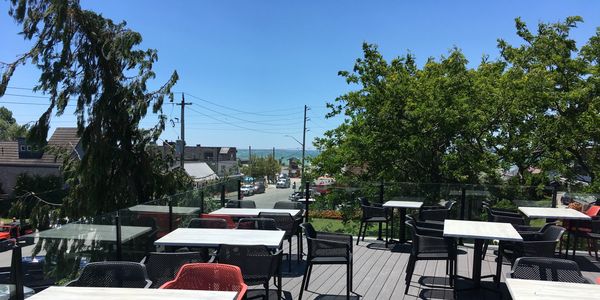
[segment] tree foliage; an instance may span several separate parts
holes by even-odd
[[[4,107],[0,107],[0,141],[14,141],[20,137],[26,137],[27,133],[27,125],[18,125],[15,120],[13,116],[11,111]]]
[[[31,0],[25,1],[11,0],[10,14],[18,24],[22,25],[22,34],[25,39],[33,41],[33,47],[12,63],[4,65],[4,72],[0,86],[0,96],[4,94],[8,83],[18,65],[28,63],[36,65],[41,73],[36,89],[50,96],[50,105],[29,132],[30,140],[42,143],[46,140],[51,116],[55,114],[60,116],[68,105],[74,103],[78,129],[85,155],[80,162],[68,164],[65,171],[70,190],[64,209],[73,217],[97,214],[134,204],[166,193],[179,183],[180,174],[170,171],[167,165],[159,156],[147,151],[147,146],[158,138],[164,127],[165,117],[162,113],[162,105],[166,97],[172,99],[171,89],[178,79],[177,73],[173,72],[166,82],[155,90],[148,91],[155,74],[152,69],[158,58],[157,51],[152,49],[142,50],[137,47],[143,41],[140,34],[126,27],[126,22],[116,23],[92,11],[81,9],[78,0]],[[151,129],[141,129],[139,123],[150,111],[158,116],[157,124]]]
[[[255,178],[263,178],[265,177],[272,178],[281,171],[281,166],[278,161],[271,156],[263,157],[259,157],[253,155],[251,159],[251,164],[242,167],[241,172],[246,175],[251,176]]]
[[[327,105],[332,109],[328,116],[344,115],[345,122],[314,142],[322,152],[312,163],[323,173],[335,174],[339,178],[368,180],[374,181],[382,179],[395,181],[477,183],[498,182],[501,171],[513,166],[518,166],[520,184],[528,183],[531,171],[537,167],[547,174],[560,174],[571,180],[588,174],[592,185],[598,185],[597,178],[600,167],[600,148],[598,144],[600,136],[600,29],[579,49],[569,33],[581,21],[581,17],[569,17],[564,22],[539,24],[536,32],[532,32],[519,18],[515,20],[517,34],[524,42],[515,47],[502,40],[498,40],[499,58],[492,61],[485,55],[476,68],[469,68],[467,60],[458,48],[451,49],[448,54],[437,59],[431,58],[420,68],[411,54],[387,62],[373,44],[363,44],[364,55],[356,61],[353,70],[338,72],[346,81],[357,89],[341,96]]]

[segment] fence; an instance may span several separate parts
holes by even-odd
[[[38,291],[51,285],[64,284],[76,277],[81,267],[90,262],[108,260],[140,261],[148,252],[155,251],[154,241],[175,229],[186,226],[190,219],[224,206],[228,199],[242,199],[240,178],[230,178],[220,182],[148,202],[117,211],[64,224],[54,224],[51,229],[42,231],[20,238],[11,251],[0,252],[0,283],[14,284],[16,292],[14,299],[24,299],[23,285]],[[431,184],[423,183],[361,182],[356,184],[322,186],[305,184],[302,199],[316,198],[315,202],[304,201],[306,209],[327,209],[355,213],[358,207],[356,196],[366,196],[376,203],[397,199],[412,201],[423,201],[426,205],[448,201],[457,201],[454,218],[472,220],[482,219],[481,206],[484,201],[500,205],[504,199],[516,206],[537,206],[556,207],[560,205],[559,196],[589,201],[597,199],[596,195],[561,191],[558,187],[490,185]]]

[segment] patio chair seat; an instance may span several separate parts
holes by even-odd
[[[343,257],[339,257],[335,256],[336,257],[316,257],[312,259],[313,264],[314,263],[323,264],[344,264],[351,260],[351,256],[350,258]]]

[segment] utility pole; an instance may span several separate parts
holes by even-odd
[[[180,165],[182,169],[184,166],[185,140],[185,123],[184,119],[185,115],[185,106],[188,105],[192,105],[191,101],[186,103],[185,100],[184,93],[182,93],[182,96],[181,103],[180,103],[175,104],[181,106],[181,114],[180,123],[181,127],[180,132],[182,144],[181,146],[180,161]]]
[[[303,131],[302,150],[302,158],[301,177],[302,175],[301,183],[304,183],[305,175],[305,153],[306,133],[307,113],[308,108],[307,105],[304,105],[304,120]]]
[[[250,172],[249,176],[252,176],[252,152],[250,144],[248,149],[249,157],[249,161],[250,169],[249,167]]]

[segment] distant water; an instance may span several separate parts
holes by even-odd
[[[300,150],[279,149],[275,149],[275,159],[282,159],[286,163],[289,158],[295,157],[301,159],[302,155],[302,151]],[[265,157],[272,155],[272,149],[252,149],[252,156]],[[248,149],[237,148],[237,158],[243,160],[248,160]],[[317,156],[320,152],[317,150],[305,150],[305,157],[307,158]]]

